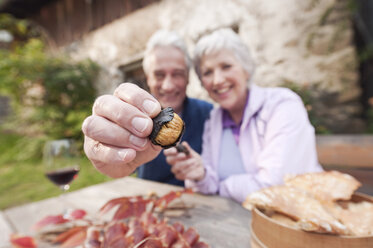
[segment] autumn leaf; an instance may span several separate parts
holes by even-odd
[[[155,202],[155,206],[161,209],[165,209],[167,207],[170,202],[176,199],[181,197],[183,195],[181,194],[187,193],[191,194],[194,192],[190,189],[183,189],[185,190],[177,191],[172,191],[156,200]]]
[[[69,221],[69,220],[64,218],[63,215],[56,215],[52,216],[47,216],[42,219],[35,224],[32,228],[32,229],[37,230],[41,229],[42,227],[53,224],[59,224],[64,223]]]
[[[124,197],[113,199],[106,203],[100,210],[102,214],[107,212],[113,208],[118,207],[113,217],[113,220],[119,220],[135,216],[139,217],[143,213],[146,211],[146,207],[148,203],[152,202],[152,200],[150,199],[145,199],[140,196],[136,196],[138,197]]]
[[[52,242],[63,248],[67,248],[92,244],[96,247],[103,247],[118,248],[130,246],[134,246],[143,248],[148,247],[171,247],[178,246],[183,247],[204,248],[209,247],[206,243],[199,241],[199,235],[195,229],[190,228],[184,232],[184,226],[180,223],[176,222],[171,225],[168,224],[166,219],[159,220],[157,216],[153,214],[157,208],[162,210],[166,209],[169,203],[174,200],[181,197],[185,193],[194,193],[189,189],[178,191],[172,191],[161,197],[154,195],[144,198],[143,196],[123,197],[113,199],[109,201],[100,208],[99,213],[104,214],[115,208],[112,222],[103,222],[96,223],[87,219],[85,222],[79,221],[87,215],[86,211],[81,209],[77,209],[65,215],[53,215],[45,217],[34,225],[33,228],[38,230],[45,226],[55,224],[60,224],[71,221],[72,227],[57,236]],[[32,237],[11,235],[11,244],[17,248],[32,248],[37,247],[36,241]]]
[[[86,214],[87,214],[85,210],[79,209],[77,209],[73,211],[66,216],[65,217],[65,218],[74,220],[83,219]]]
[[[77,227],[73,227],[62,233],[57,236],[53,241],[53,243],[62,243],[69,239],[69,238],[82,230],[86,230],[88,228],[84,226],[75,226]]]
[[[84,227],[82,228],[71,235],[66,241],[62,243],[61,247],[64,248],[66,248],[75,247],[83,244],[86,238],[87,234],[87,227]]]
[[[117,198],[110,200],[101,207],[99,211],[102,215],[103,214],[109,211],[114,207],[118,205],[127,203],[132,197],[119,197],[121,198]]]
[[[37,244],[33,237],[27,236],[21,236],[14,234],[12,234],[10,240],[11,243],[14,247],[19,248],[36,248],[37,246]]]

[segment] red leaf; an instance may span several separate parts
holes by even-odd
[[[86,230],[88,229],[86,227],[84,228],[70,236],[66,241],[62,243],[61,247],[66,248],[75,247],[83,244],[86,238],[87,234]]]
[[[187,229],[182,235],[187,242],[188,244],[192,245],[196,243],[197,241],[198,243],[199,235],[195,229],[191,227]]]
[[[133,203],[132,204],[134,214],[136,217],[140,217],[146,210],[146,208],[147,204],[152,200],[146,200],[142,199],[138,201]]]
[[[156,217],[150,212],[144,212],[141,216],[139,220],[140,220],[141,224],[142,222],[144,226],[148,226],[155,225],[158,221],[157,217]]]
[[[12,234],[10,240],[11,243],[17,248],[36,248],[37,246],[36,242],[33,237],[27,236],[19,236],[15,234]]]
[[[135,248],[163,248],[162,242],[157,238],[155,237],[149,237],[140,242],[141,243],[136,244]]]
[[[169,203],[175,199],[180,198],[182,194],[187,193],[192,193],[194,192],[190,189],[183,189],[185,190],[177,191],[172,191],[158,199],[155,203],[155,206],[160,208],[163,209],[167,207]]]
[[[70,219],[75,220],[79,219],[83,219],[86,214],[86,211],[85,211],[81,209],[77,209],[68,214],[67,218]]]
[[[179,222],[175,222],[171,225],[181,234],[183,234],[184,230],[184,228],[183,224],[182,224]]]
[[[133,244],[133,241],[126,239],[124,239],[124,237],[127,232],[129,228],[128,227],[125,223],[119,222],[114,222],[116,223],[112,223],[107,226],[104,232],[104,236],[103,247],[114,247],[113,243],[117,243],[117,245],[120,243],[124,242],[129,244],[132,242]],[[128,246],[124,246],[122,247],[126,247]],[[117,240],[121,239],[120,240],[120,241]]]
[[[124,236],[127,232],[129,228],[128,227],[125,223],[119,222],[114,222],[116,223],[111,223],[105,230],[104,238],[105,242],[105,243],[109,244],[113,242],[120,237]]]
[[[62,216],[64,215],[57,215],[53,216],[47,216],[45,217],[34,225],[32,228],[36,230],[38,230],[43,227],[52,224],[59,224],[64,223],[69,221]]]
[[[135,245],[136,244],[140,242],[142,240],[147,236],[147,233],[143,226],[139,225],[141,226],[137,226],[130,229],[129,230],[126,234],[126,237],[130,237],[131,241],[132,239]]]
[[[127,218],[133,215],[133,208],[130,202],[126,202],[124,203],[119,205],[119,206],[113,217],[113,220],[120,220],[126,218]]]
[[[161,229],[159,234],[158,236],[160,239],[162,243],[165,247],[168,247],[176,241],[178,237],[178,234],[175,228],[171,227],[173,226],[166,225],[165,227]]]
[[[105,248],[118,248],[133,247],[134,243],[133,242],[133,238],[131,237],[120,237],[117,239],[112,243],[111,242],[109,246],[102,246]]]
[[[107,203],[100,209],[101,213],[103,213],[107,212],[111,209],[116,206],[118,206],[118,208],[115,213],[113,217],[113,220],[121,220],[129,217],[136,216],[141,216],[141,214],[145,212],[146,208],[146,204],[150,202],[152,200],[148,200],[144,199],[140,196],[136,197],[129,197],[117,198],[112,200]]]
[[[128,197],[124,197],[120,198],[117,198],[110,200],[101,207],[99,211],[100,211],[101,214],[103,214],[107,212],[117,205],[122,203],[127,202],[129,201]]]
[[[210,248],[210,246],[204,242],[198,241],[200,242],[198,242],[191,247],[193,248]]]
[[[184,238],[180,237],[179,238],[174,244],[172,244],[171,248],[190,248],[190,246]]]
[[[83,230],[85,231],[87,227],[83,226],[75,226],[77,227],[72,227],[72,228],[58,235],[53,241],[53,243],[62,243],[64,242],[77,233]]]
[[[99,248],[101,247],[100,234],[100,229],[94,226],[92,226],[87,229],[87,235],[86,239],[84,243],[84,247],[87,248]]]

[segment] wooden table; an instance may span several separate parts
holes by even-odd
[[[144,195],[152,191],[161,196],[173,190],[180,190],[181,188],[175,186],[153,182],[131,177],[124,178],[92,186],[76,191],[64,195],[62,199],[56,197],[5,210],[0,213],[0,248],[10,247],[9,240],[10,233],[16,232],[22,234],[33,235],[29,228],[43,217],[49,215],[56,215],[62,213],[63,209],[67,207],[84,209],[90,214],[96,214],[99,208],[110,199],[123,196]],[[186,194],[181,197],[187,205],[194,206],[188,210],[188,215],[170,218],[170,221],[181,221],[186,227],[193,226],[197,230],[201,237],[201,239],[215,248],[221,247],[222,248],[250,247],[250,233],[249,224],[251,220],[250,212],[246,210],[239,204],[228,199],[215,196],[208,196],[197,194]]]

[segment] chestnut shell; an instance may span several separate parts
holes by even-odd
[[[152,143],[160,146],[164,148],[169,148],[174,146],[178,143],[181,138],[183,134],[185,129],[185,125],[183,121],[174,111],[171,107],[167,107],[162,110],[153,120],[153,129],[149,137]]]

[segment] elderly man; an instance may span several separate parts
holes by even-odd
[[[186,92],[191,64],[184,41],[174,32],[160,30],[153,35],[148,42],[144,56],[143,65],[151,95],[132,84],[126,83],[119,86],[112,95],[105,95],[98,98],[93,105],[93,114],[84,121],[82,128],[85,135],[84,149],[87,156],[99,171],[111,177],[122,177],[128,175],[138,168],[138,176],[145,179],[178,185],[183,185],[183,181],[177,180],[171,172],[160,147],[153,145],[147,138],[153,128],[151,118],[156,116],[160,111],[161,107],[171,107],[185,120],[186,128],[182,140],[187,142],[196,152],[201,153],[202,145],[202,137],[204,122],[208,117],[213,105],[200,100],[187,97]]]

